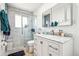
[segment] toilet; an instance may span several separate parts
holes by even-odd
[[[34,44],[34,40],[31,40],[26,43],[30,46],[32,46]]]
[[[27,55],[30,55],[28,56],[33,55],[34,47],[34,40],[31,40],[27,42],[28,49],[27,50]]]

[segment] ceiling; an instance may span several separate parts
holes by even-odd
[[[42,3],[10,3],[7,5],[14,7],[24,10],[31,11],[29,12],[34,12],[36,10],[41,6],[44,4]]]

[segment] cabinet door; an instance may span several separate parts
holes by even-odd
[[[40,56],[47,56],[48,54],[48,44],[46,39],[42,37],[36,37],[35,40],[35,46],[34,44],[35,48],[34,46],[35,50],[35,55]]]
[[[42,54],[43,56],[47,56],[48,54],[48,44],[47,39],[43,38],[42,37],[43,42],[42,49]]]
[[[38,43],[37,48],[37,52],[38,56],[42,56],[42,49],[41,45],[42,47],[42,42],[39,36],[38,38],[38,42],[37,45]]]
[[[36,36],[35,35],[34,42],[35,40],[34,47],[35,52],[34,50],[35,55],[40,56],[42,55],[42,52],[41,41],[40,37]]]
[[[34,56],[37,56],[37,38],[38,37],[34,36]]]

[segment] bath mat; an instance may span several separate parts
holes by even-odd
[[[24,50],[20,51],[7,55],[10,56],[24,56],[25,55]]]

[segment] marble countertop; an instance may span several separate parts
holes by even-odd
[[[62,43],[64,43],[70,40],[72,40],[72,37],[65,37],[53,35],[51,35],[39,34],[35,33],[37,34],[34,34],[34,35],[42,37],[48,39],[55,41]]]

